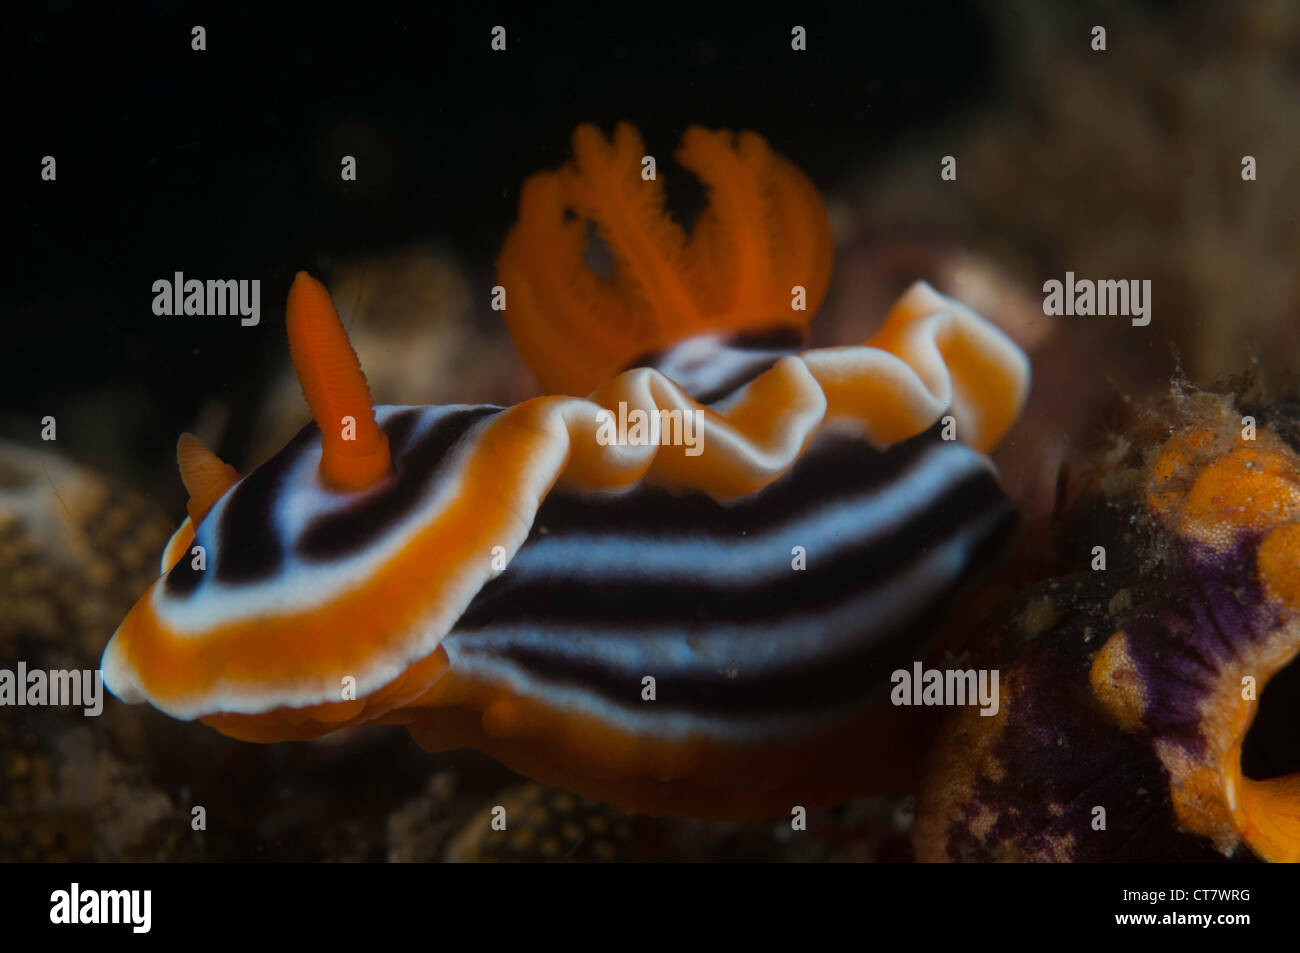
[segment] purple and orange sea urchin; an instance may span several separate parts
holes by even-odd
[[[1122,462],[1109,466],[1071,506],[1056,536],[1064,571],[1018,596],[1013,605],[988,622],[974,649],[977,664],[1001,668],[1003,692],[997,717],[960,713],[946,724],[931,753],[918,809],[914,843],[920,860],[1145,860],[1245,859],[1300,861],[1300,773],[1255,778],[1243,771],[1243,750],[1267,683],[1300,654],[1300,468],[1293,416],[1278,406],[1253,411],[1226,398],[1179,394],[1173,422],[1149,420]],[[1269,739],[1276,762],[1294,768],[1295,732],[1286,730]],[[1102,547],[1109,564],[1102,571],[1096,547]]]

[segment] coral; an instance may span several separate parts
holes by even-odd
[[[979,664],[1002,670],[1002,705],[995,719],[962,714],[948,721],[931,753],[918,811],[916,850],[921,859],[1161,860],[1259,857],[1268,860],[1300,859],[1298,775],[1252,777],[1242,753],[1268,683],[1300,655],[1300,607],[1296,586],[1300,536],[1300,456],[1280,434],[1295,424],[1285,402],[1255,407],[1244,397],[1219,396],[1179,388],[1161,413],[1151,412],[1128,434],[1118,453],[1091,476],[1054,531],[1061,561],[988,621],[972,647]],[[1266,740],[1279,764],[1294,762],[1295,740],[1284,733]],[[1295,691],[1290,680],[1279,682],[1278,692]]]

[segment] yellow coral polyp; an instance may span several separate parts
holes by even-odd
[[[1182,535],[1221,550],[1230,546],[1244,533],[1260,533],[1300,517],[1300,468],[1288,450],[1266,435],[1260,446],[1237,443],[1234,447],[1224,435],[1202,426],[1182,429],[1167,440],[1148,467],[1146,503],[1149,509]]]
[[[1200,426],[1180,430],[1166,440],[1148,467],[1147,476],[1147,505],[1156,515],[1166,516],[1176,513],[1196,473],[1222,441],[1215,431]]]
[[[1261,543],[1256,560],[1258,575],[1263,582],[1269,595],[1293,610],[1300,610],[1300,523],[1285,523],[1272,530]]]
[[[1181,528],[1184,534],[1219,548],[1227,547],[1243,531],[1261,531],[1300,514],[1300,482],[1293,462],[1280,454],[1246,447],[1239,447],[1209,465],[1198,475],[1183,505]]]
[[[1090,682],[1094,695],[1120,727],[1130,734],[1139,730],[1146,705],[1143,682],[1129,651],[1125,633],[1121,630],[1113,634],[1098,653],[1090,669]]]

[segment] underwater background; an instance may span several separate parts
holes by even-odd
[[[1052,510],[1062,467],[1104,450],[1131,406],[1167,393],[1174,377],[1205,388],[1248,371],[1277,391],[1300,364],[1300,213],[1291,188],[1300,175],[1300,8],[1286,2],[1196,3],[801,5],[786,18],[622,9],[505,15],[440,4],[411,10],[327,4],[301,9],[158,3],[122,8],[59,0],[14,21],[7,40],[20,75],[5,170],[11,266],[0,382],[0,667],[96,668],[107,637],[155,576],[158,555],[185,508],[175,462],[176,435],[188,429],[243,473],[264,459],[309,419],[289,363],[282,304],[295,273],[306,268],[329,285],[379,403],[517,402],[539,391],[488,302],[495,260],[528,174],[563,162],[576,124],[634,122],[651,150],[666,155],[689,125],[757,131],[816,184],[829,208],[837,251],[828,299],[811,326],[815,344],[867,340],[901,290],[921,278],[991,319],[1031,356],[1036,380],[1025,414],[994,456],[1008,491],[1029,518]],[[0,860],[912,860],[910,798],[866,797],[826,813],[808,835],[793,836],[788,820],[737,823],[629,816],[524,779],[475,751],[428,756],[398,727],[351,729],[312,743],[252,745],[107,697],[102,717],[85,719],[56,708],[0,708]],[[1149,328],[1117,318],[1045,317],[1041,284],[1070,270],[1082,276],[1151,278],[1155,291]],[[153,315],[153,282],[173,275],[261,279],[262,321],[244,328],[237,318]],[[669,208],[688,226],[704,205],[703,189],[665,162]],[[491,806],[518,805],[533,834],[504,845],[486,836]],[[207,806],[209,831],[174,822],[195,800]],[[791,54],[789,16],[808,29],[808,51]],[[509,27],[508,52],[493,53],[488,30],[498,20]],[[1244,153],[1257,157],[1260,177],[1246,186],[1237,173]],[[356,156],[358,181],[339,181],[339,155]],[[1089,49],[1092,24],[1107,24],[1108,50]],[[58,157],[57,183],[39,178],[43,155]],[[958,157],[957,180],[939,178],[942,156]],[[190,50],[192,25],[207,28],[207,50]],[[57,439],[42,440],[44,417],[57,420]]]

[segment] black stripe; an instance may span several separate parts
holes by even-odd
[[[747,362],[722,384],[693,396],[700,404],[711,405],[724,400],[768,370],[781,356],[797,354],[805,346],[806,337],[802,329],[784,327],[761,332],[743,332],[727,341],[727,347],[734,351],[770,351],[785,352],[776,356],[765,355],[760,359]]]
[[[760,625],[794,615],[808,619],[810,638],[819,637],[818,621],[828,610],[897,581],[902,569],[949,540],[966,534],[973,553],[960,577],[1005,541],[1015,525],[1014,512],[991,474],[981,468],[948,487],[941,501],[886,536],[860,539],[826,563],[810,552],[808,569],[776,582],[760,581],[750,588],[704,582],[688,585],[652,581],[600,584],[530,578],[527,543],[505,573],[485,586],[450,635],[472,652],[474,629],[501,624],[538,625],[562,640],[566,625],[588,631],[601,629],[640,632],[652,640],[668,625],[698,629],[700,639],[709,638],[711,627],[732,624]],[[769,707],[775,705],[806,705],[821,696],[858,695],[882,672],[915,658],[917,639],[925,636],[960,581],[959,577],[932,593],[918,594],[913,617],[887,629],[864,619],[860,636],[850,646],[811,655],[803,665],[764,677],[743,674],[743,642],[735,646],[741,678],[706,672],[660,678],[660,700],[671,707]],[[537,677],[583,685],[614,700],[628,702],[644,674],[611,670],[602,664],[578,662],[562,653],[517,646],[510,655]],[[805,458],[784,478],[802,494],[825,483],[826,471],[849,459],[861,485],[872,472],[862,464],[889,456],[915,458],[914,448],[899,446],[882,455],[854,441],[855,452],[837,443]],[[604,505],[603,533],[627,532],[627,525],[643,520],[643,497],[660,516],[665,505],[654,490],[642,490]],[[778,523],[797,533],[797,520],[779,507],[784,495],[776,484],[737,507],[710,506],[722,510],[747,509],[767,525]],[[555,517],[560,505],[569,513],[574,502],[553,494],[543,506],[532,539],[544,524],[560,536],[572,528]],[[731,531],[721,541],[738,541],[755,526],[724,519]],[[660,522],[655,538],[673,539],[673,527]],[[698,532],[699,526],[685,520],[676,527]],[[735,559],[745,558],[737,546]]]
[[[551,493],[534,520],[534,532],[600,534],[613,524],[621,534],[663,536],[705,534],[727,540],[793,523],[827,505],[885,490],[936,446],[939,427],[894,446],[882,454],[854,437],[829,435],[817,437],[794,466],[763,491],[722,506],[702,492],[679,495],[645,486],[627,494],[591,494],[578,497]]]
[[[676,371],[673,380],[699,403],[707,405],[723,400],[768,370],[781,356],[797,354],[804,346],[806,339],[803,329],[787,326],[777,326],[765,330],[741,332],[717,342],[719,357],[702,365],[703,372],[712,375],[718,365],[730,362],[737,364],[736,371],[722,383],[706,390],[687,373]],[[624,367],[624,371],[642,367],[650,367],[662,370],[668,365],[673,354],[683,346],[679,343],[671,347],[644,354]],[[746,354],[750,352],[776,351],[784,352],[775,356],[761,353]]]
[[[577,659],[543,651],[517,650],[510,654],[531,676],[559,686],[573,686],[612,703],[647,713],[640,696],[642,676],[655,674],[657,696],[653,712],[665,714],[680,712],[703,716],[741,717],[799,712],[808,713],[870,701],[887,691],[889,673],[923,657],[960,584],[977,574],[980,566],[997,554],[1015,525],[1011,511],[988,511],[971,523],[952,527],[949,537],[968,536],[972,547],[964,571],[945,588],[913,603],[911,612],[890,629],[873,628],[871,619],[863,619],[860,639],[838,645],[835,650],[790,661],[774,672],[746,672],[743,641],[735,645],[735,675],[714,671],[665,672],[616,670],[591,659]],[[827,605],[805,619],[810,638],[828,634],[825,617],[846,604]],[[473,639],[460,639],[463,650],[473,651]],[[868,587],[850,597],[865,595]],[[554,636],[563,639],[562,628]],[[707,631],[696,638],[709,638]]]
[[[189,595],[195,591],[202,579],[202,574],[192,568],[192,557],[187,552],[167,574],[164,583],[164,592],[170,597],[182,598]]]
[[[283,448],[247,476],[233,492],[223,511],[210,567],[219,581],[236,584],[261,581],[274,575],[282,567],[284,555],[272,522],[272,510],[281,490],[284,477],[309,446],[319,445],[320,434],[316,425],[310,422]],[[418,407],[391,413],[381,426],[388,438],[395,458],[400,460],[407,452],[412,430],[423,413]],[[184,558],[168,574],[164,585],[167,596],[184,597],[197,589],[205,574],[192,569],[190,559]]]
[[[806,337],[802,329],[789,326],[775,326],[768,329],[756,331],[742,331],[719,341],[720,346],[746,350],[787,350],[794,354],[804,345]],[[644,353],[623,367],[624,371],[641,367],[659,367],[666,357],[681,346],[681,341],[669,347]]]
[[[586,581],[557,579],[532,573],[526,548],[516,555],[509,569],[484,586],[457,625],[466,630],[492,625],[524,623],[540,619],[554,626],[603,624],[625,628],[629,620],[648,627],[688,620],[703,624],[726,622],[754,623],[804,611],[835,601],[860,588],[861,581],[889,580],[897,563],[908,561],[947,536],[951,524],[1007,503],[993,476],[982,470],[974,472],[946,490],[939,504],[929,507],[885,535],[866,535],[847,546],[840,540],[834,560],[819,559],[817,552],[809,553],[808,569],[742,586],[706,579],[690,583],[650,579],[593,585]],[[747,544],[732,536],[734,560],[743,560]],[[622,529],[616,519],[604,532],[606,537]],[[798,522],[785,524],[797,544]],[[625,500],[623,506],[634,509],[639,501],[634,497]]]
[[[423,413],[422,409],[418,407],[412,407],[392,413],[388,416],[381,428],[389,440],[390,453],[396,460],[409,452],[409,444],[413,430]]]
[[[273,575],[281,566],[284,554],[271,525],[271,511],[284,475],[308,446],[319,441],[319,431],[313,423],[307,425],[277,453],[250,473],[232,492],[223,509],[217,529],[214,551],[208,555],[214,564],[209,567],[219,581],[237,583],[257,580]],[[193,569],[189,558],[182,558],[168,574],[164,586],[166,595],[180,597],[196,591],[204,574]]]
[[[295,546],[295,552],[307,560],[328,560],[352,553],[376,542],[434,492],[437,482],[446,475],[445,464],[473,426],[479,421],[500,412],[500,407],[484,405],[447,412],[413,445],[394,455],[395,474],[390,484],[360,498],[355,504],[319,517],[306,526]],[[404,422],[408,434],[411,421]]]
[[[320,433],[315,423],[306,426],[280,451],[252,472],[233,492],[222,513],[217,544],[215,579],[225,583],[241,583],[265,579],[279,570],[284,555],[272,521],[272,513],[284,476],[307,448],[320,442]]]
[[[729,347],[745,350],[787,350],[793,353],[804,347],[807,338],[803,329],[789,326],[781,326],[758,331],[743,331],[735,335],[726,342]]]

